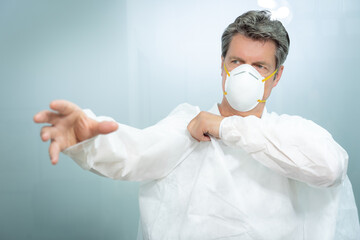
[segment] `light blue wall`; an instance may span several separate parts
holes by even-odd
[[[91,108],[96,114],[111,116],[120,122],[141,128],[154,124],[180,103],[187,102],[198,105],[205,110],[221,100],[220,57],[220,37],[225,27],[244,11],[259,7],[256,1],[167,1],[163,0],[121,1],[10,1],[0,2],[0,172],[0,239],[135,239],[139,214],[137,198],[138,184],[109,180],[82,170],[70,159],[62,155],[59,164],[54,167],[49,163],[47,151],[48,143],[41,143],[39,136],[40,127],[32,123],[32,116],[37,112],[48,107],[50,100],[61,98],[73,101],[84,108]],[[360,2],[353,0],[309,0],[305,1],[274,1],[279,3],[274,9],[287,4],[292,14],[284,21],[291,38],[290,52],[282,79],[273,92],[268,104],[268,111],[300,115],[312,120],[326,128],[349,153],[350,159],[348,174],[353,184],[356,200],[360,202],[360,178],[357,173],[360,168],[359,137],[360,133],[359,123],[360,111],[358,105],[360,50]]]

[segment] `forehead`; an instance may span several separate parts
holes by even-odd
[[[254,62],[265,61],[270,64],[275,66],[276,62],[275,55],[276,51],[276,47],[275,43],[271,40],[267,41],[255,40],[252,39],[240,34],[235,34],[230,43],[228,51],[225,57],[237,57],[242,59],[247,62]]]

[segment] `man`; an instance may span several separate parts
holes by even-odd
[[[348,157],[346,152],[336,143],[328,132],[314,123],[300,117],[267,113],[265,105],[273,87],[277,85],[284,69],[283,65],[289,49],[289,38],[285,29],[279,21],[272,21],[267,11],[251,11],[242,15],[227,27],[222,37],[222,86],[224,94],[221,104],[215,106],[208,112],[202,112],[196,107],[186,104],[180,105],[167,117],[155,125],[142,130],[116,123],[107,117],[97,117],[89,110],[82,111],[78,106],[66,101],[54,101],[49,105],[55,112],[43,111],[34,116],[34,122],[53,124],[42,128],[41,137],[43,141],[51,140],[49,151],[52,163],[56,164],[61,151],[73,158],[82,168],[110,178],[142,182],[139,195],[143,239],[359,239],[360,234],[357,212],[350,183],[346,175]]]

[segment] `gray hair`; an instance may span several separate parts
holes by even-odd
[[[255,40],[266,41],[270,40],[274,42],[276,46],[276,51],[275,55],[276,61],[276,69],[284,63],[288,53],[289,49],[290,41],[289,36],[286,30],[280,21],[270,19],[271,13],[268,11],[249,11],[236,18],[236,20],[227,27],[224,32],[222,36],[222,58],[226,56],[229,46],[233,36],[239,33],[245,36]]]

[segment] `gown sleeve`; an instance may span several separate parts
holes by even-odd
[[[62,152],[69,156],[80,166],[84,169],[109,178],[132,181],[138,181],[153,180],[161,178],[168,174],[183,160],[191,153],[198,144],[187,131],[187,126],[191,119],[200,111],[198,107],[195,107],[188,104],[181,104],[164,119],[151,127],[143,129],[134,128],[120,123],[117,131],[106,135],[99,135],[66,149]],[[111,118],[105,117],[96,117],[90,110],[85,110],[86,115],[98,121],[111,120]]]
[[[252,156],[257,161],[276,172],[289,178],[304,182],[312,186],[323,187],[329,187],[338,185],[345,179],[346,175],[348,160],[348,156],[346,152],[332,137],[327,131],[313,122],[297,116],[279,115],[272,113],[263,118],[258,118],[254,116],[243,117],[237,116],[228,117],[223,119],[220,125],[220,137],[225,144],[232,147],[240,147]]]

